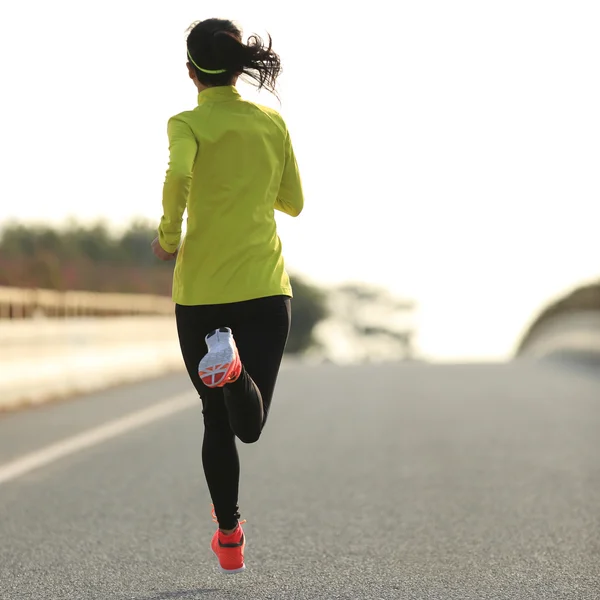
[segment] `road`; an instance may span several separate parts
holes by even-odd
[[[240,447],[243,469],[241,505],[249,542],[246,574],[226,577],[218,573],[208,547],[213,528],[200,460],[202,421],[199,407],[192,397],[186,379],[178,374],[0,418],[0,532],[0,599],[85,600],[349,599],[458,599],[600,599],[600,378],[590,371],[525,360],[507,365],[469,365],[289,366],[283,370],[269,423],[259,444]],[[91,439],[86,432],[156,406],[178,395],[175,408],[119,431],[113,427]],[[88,446],[65,446],[63,442],[83,433]],[[64,454],[51,456],[46,448],[61,442]],[[23,468],[23,457],[35,452],[34,460]]]

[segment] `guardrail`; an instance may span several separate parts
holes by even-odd
[[[585,356],[592,359],[600,361],[600,311],[580,311],[558,314],[552,317],[535,329],[533,333],[523,340],[516,352],[517,356],[530,356],[536,358],[540,358],[559,355]]]
[[[37,404],[132,381],[155,377],[170,372],[184,370],[177,335],[174,315],[154,316],[122,316],[111,318],[41,318],[0,320],[0,411],[26,405]]]
[[[30,318],[36,316],[59,317],[98,317],[146,315],[173,315],[175,306],[170,298],[161,296],[137,294],[100,293],[81,291],[59,291],[40,289],[26,289],[7,287],[0,287],[0,319],[15,319]]]

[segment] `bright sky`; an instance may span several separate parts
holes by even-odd
[[[600,4],[597,0],[405,1],[372,0],[368,3],[321,2],[296,4],[297,10],[278,0],[243,0],[150,2],[105,0],[101,3],[20,0],[0,4],[0,62],[3,92],[0,119],[0,219],[63,221],[68,215],[83,220],[101,217],[120,228],[136,215],[160,219],[160,199],[167,158],[166,121],[171,115],[195,106],[196,92],[185,70],[185,30],[192,21],[218,15],[240,21],[246,34],[270,32],[286,68],[280,84],[282,103],[241,86],[243,96],[278,108],[289,123],[305,185],[306,211],[298,220],[280,217],[280,231],[289,267],[319,282],[362,280],[380,284],[420,302],[420,348],[426,355],[445,360],[506,357],[534,313],[552,297],[600,273],[600,110]]]

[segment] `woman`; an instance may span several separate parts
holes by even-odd
[[[256,35],[243,44],[241,31],[229,20],[211,19],[192,25],[187,40],[187,69],[198,90],[198,106],[169,119],[170,160],[163,191],[163,213],[157,238],[151,246],[159,260],[175,260],[173,295],[180,346],[188,373],[201,398],[205,428],[202,452],[204,470],[218,527],[210,545],[223,571],[231,573],[243,571],[245,539],[238,510],[238,490],[240,469],[235,437],[248,444],[258,441],[266,421],[290,327],[290,300],[292,293],[273,214],[275,209],[297,217],[303,208],[303,191],[290,137],[282,117],[276,111],[242,100],[234,85],[241,74],[272,93],[281,68],[279,56]],[[187,233],[180,247],[182,216],[187,207]]]

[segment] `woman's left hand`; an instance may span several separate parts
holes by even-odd
[[[177,255],[177,251],[170,253],[164,250],[161,246],[157,237],[152,243],[151,246],[153,253],[159,260],[166,261],[170,261],[176,259]]]

